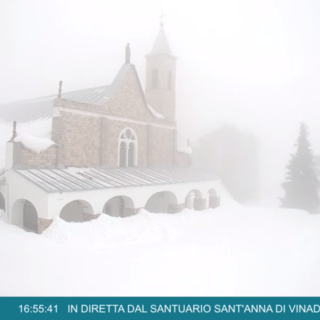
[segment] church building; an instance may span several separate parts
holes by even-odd
[[[61,81],[58,95],[54,95],[0,106],[0,208],[11,223],[37,233],[41,233],[50,226],[53,219],[58,216],[69,222],[80,222],[92,220],[103,214],[124,218],[137,213],[142,208],[155,213],[176,213],[187,207],[196,210],[203,210],[209,207],[214,208],[219,205],[220,182],[216,176],[194,169],[192,165],[190,148],[178,149],[175,112],[176,106],[176,58],[171,51],[163,26],[160,26],[160,30],[150,53],[146,55],[146,85],[143,91],[135,66],[130,62],[130,48],[128,43],[125,53],[125,61],[111,84],[93,88],[63,93]]]

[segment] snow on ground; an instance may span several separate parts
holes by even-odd
[[[85,223],[69,223],[59,218],[55,219],[52,226],[44,232],[43,236],[48,239],[56,243],[63,244],[68,244],[72,243],[95,246],[115,246],[135,244],[147,242],[163,241],[176,239],[182,230],[179,227],[179,221],[182,219],[178,219],[173,215],[167,214],[165,219],[163,219],[164,214],[158,215],[152,214],[142,209],[138,215],[125,218],[116,218],[103,214],[98,219]],[[184,214],[180,212],[178,215]]]
[[[33,296],[86,296],[90,295],[115,296],[160,296],[251,295],[290,295],[320,295],[320,215],[311,215],[299,210],[250,208],[231,203],[225,203],[219,209],[201,211],[185,210],[178,214],[154,214],[141,210],[136,216],[123,219],[103,215],[96,220],[84,223],[67,223],[58,218],[43,235],[29,233],[0,219],[0,296]]]

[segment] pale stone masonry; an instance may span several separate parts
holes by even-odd
[[[175,106],[174,80],[175,76],[171,79],[172,83],[170,90],[163,85],[165,74],[169,78],[168,67],[168,59],[172,59],[171,66],[175,74],[175,58],[165,55],[157,55],[156,64],[159,77],[158,83],[159,88],[150,89],[145,97],[134,65],[130,64],[123,65],[112,85],[111,92],[103,105],[91,104],[65,99],[63,93],[61,98],[55,99],[53,103],[52,139],[57,145],[37,156],[21,147],[15,149],[15,164],[22,166],[77,166],[81,167],[100,166],[119,166],[119,135],[124,128],[131,128],[137,136],[138,144],[137,165],[142,167],[149,166],[187,166],[190,162],[189,155],[177,152],[176,137],[176,124],[174,120]],[[148,108],[146,98],[150,100],[150,106],[159,114],[163,113],[164,119],[156,118]],[[153,55],[147,57],[147,61],[155,59]],[[151,86],[148,81],[155,81],[148,77],[147,88]],[[161,69],[161,62],[163,58],[164,70]],[[152,68],[154,63],[149,66]]]
[[[44,152],[37,154],[27,149],[19,142],[14,144],[13,155],[13,163],[15,167],[31,167],[29,168],[38,167],[56,167],[57,163],[57,152],[58,146],[54,145],[50,147]]]
[[[145,92],[147,101],[152,107],[165,117],[168,121],[175,121],[175,99],[176,77],[176,58],[172,53],[163,28],[162,26],[152,49],[151,53],[146,56],[147,63],[146,70],[146,88]]]
[[[146,81],[145,92],[142,87],[135,67],[130,61],[130,48],[126,47],[126,59],[111,85],[64,93],[60,82],[59,95],[30,100],[8,106],[0,116],[0,120],[13,121],[20,112],[20,123],[28,123],[39,120],[49,124],[52,140],[55,144],[38,154],[27,149],[22,144],[11,139],[6,145],[5,171],[0,172],[0,208],[6,208],[8,218],[11,223],[37,233],[42,233],[52,222],[55,217],[59,216],[67,222],[82,222],[98,218],[102,212],[115,217],[126,217],[137,213],[140,208],[156,213],[162,212],[175,213],[187,208],[198,210],[219,206],[220,202],[218,195],[219,183],[217,178],[189,167],[191,163],[191,156],[186,153],[178,152],[175,114],[176,58],[172,53],[162,26],[151,52],[146,57]],[[13,137],[16,133],[14,126]]]

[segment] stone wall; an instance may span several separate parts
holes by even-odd
[[[191,166],[191,156],[185,153],[176,151],[175,154],[175,166],[177,166],[184,167]]]
[[[125,78],[121,79],[117,79],[114,81],[121,81],[121,84],[119,86],[115,86],[115,91],[111,98],[107,101],[105,110],[107,114],[138,120],[150,121],[154,120],[154,116],[151,113],[147,107],[143,91],[136,71],[133,65],[128,64],[123,66],[119,73],[118,78],[122,76]],[[125,72],[125,75],[121,75],[122,72]]]
[[[136,133],[138,142],[138,166],[159,166],[188,165],[188,157],[176,153],[175,123],[172,116],[164,120],[155,118],[147,107],[145,99],[135,67],[130,64],[124,64],[120,70],[105,99],[105,104],[95,105],[67,100],[62,97],[54,100],[52,127],[52,140],[56,142],[58,147],[52,147],[39,155],[33,153],[25,149],[17,150],[16,164],[30,166],[44,166],[48,167],[60,165],[85,167],[98,166],[118,166],[119,138],[121,131],[126,128],[130,128]],[[162,102],[174,113],[174,90],[175,74],[173,74],[173,86],[172,91],[164,90],[163,95],[167,101]],[[174,64],[174,60],[169,59],[170,64]],[[172,69],[173,65],[167,68]]]
[[[43,218],[38,218],[38,234],[40,234],[50,226],[52,222],[52,220],[42,219]]]
[[[55,167],[57,164],[57,145],[53,145],[46,150],[38,154],[25,148],[21,142],[15,142],[13,148],[13,166],[17,167],[25,167],[23,166],[30,167]]]
[[[175,130],[150,124],[136,123],[129,121],[122,121],[104,118],[96,114],[91,115],[72,113],[61,111],[59,117],[55,117],[53,121],[53,139],[59,144],[58,157],[58,162],[67,166],[118,166],[119,139],[121,131],[127,128],[131,128],[137,136],[138,148],[138,166],[170,166],[175,165],[188,166],[188,156],[184,154],[175,155]]]
[[[61,112],[60,117],[60,122],[56,120],[53,124],[53,128],[59,125],[61,130],[59,144],[59,163],[68,166],[100,166],[100,149],[101,127],[101,119],[96,117],[92,117],[84,115],[74,114],[66,112]]]
[[[154,121],[173,124],[172,122],[155,118],[149,110],[146,104],[146,101],[135,69],[133,65],[126,65],[122,67],[126,70],[120,70],[118,77],[123,79],[117,79],[114,81],[119,82],[119,85],[112,85],[112,91],[105,100],[105,103],[99,105],[95,105],[67,100],[62,98],[54,101],[54,107],[68,108],[86,112],[119,117],[136,120],[145,121],[147,122]]]
[[[121,131],[126,128],[130,128],[134,131],[137,136],[138,148],[138,166],[147,166],[147,159],[148,155],[147,142],[148,129],[146,125],[139,124],[122,121],[114,121],[108,120],[104,128],[104,139],[102,143],[102,150],[104,162],[101,164],[104,166],[118,166],[118,151],[119,153],[118,144],[119,138]]]
[[[188,165],[188,156],[176,154],[176,144],[175,129],[162,127],[160,125],[175,127],[172,116],[164,120],[155,118],[147,107],[145,99],[135,67],[130,64],[125,64],[121,68],[108,93],[104,103],[100,105],[93,105],[85,103],[70,101],[62,98],[54,100],[54,114],[52,132],[52,138],[59,146],[57,157],[59,164],[69,166],[118,166],[118,141],[120,133],[124,128],[130,128],[134,130],[138,138],[138,166],[157,166]],[[164,90],[161,95],[167,96],[163,102],[174,113],[174,94],[175,72],[172,80],[173,86],[172,91]],[[174,69],[174,60],[170,59],[168,69]],[[120,117],[116,119],[106,118],[107,116]]]
[[[148,102],[151,107],[157,112],[163,115],[167,120],[171,121],[175,121],[175,94],[176,72],[176,59],[168,55],[162,54],[164,55],[153,55],[147,56],[146,77],[146,90],[145,95]],[[153,88],[152,83],[152,74],[155,69],[159,70],[158,71],[158,84],[157,88]],[[169,73],[171,73],[171,88],[168,87],[168,81]]]
[[[118,166],[118,154],[119,150],[118,143],[121,131],[126,128],[130,128],[137,134],[138,148],[138,166],[142,167],[149,166],[188,166],[190,161],[189,155],[175,151],[176,146],[175,137],[175,131],[172,129],[130,122],[114,120],[92,116],[72,113],[61,111],[59,117],[53,118],[53,134],[52,139],[58,144],[52,146],[40,154],[37,154],[27,149],[20,143],[14,143],[14,166],[41,167],[55,167],[59,165],[84,167],[99,166]]]
[[[149,145],[149,166],[173,166],[174,164],[175,139],[175,134],[174,130],[162,128],[158,127],[150,126],[149,131],[149,139],[148,137]]]

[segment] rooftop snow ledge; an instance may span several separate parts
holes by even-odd
[[[153,115],[155,117],[159,119],[165,119],[165,117],[159,113],[158,113],[148,104],[147,103],[148,108]]]
[[[25,133],[21,133],[13,140],[16,142],[21,142],[25,148],[38,154],[42,153],[41,152],[46,150],[51,146],[55,144],[51,139],[45,138],[39,138]]]
[[[178,152],[184,153],[190,155],[192,154],[192,150],[191,147],[185,146],[187,147],[178,148]]]

